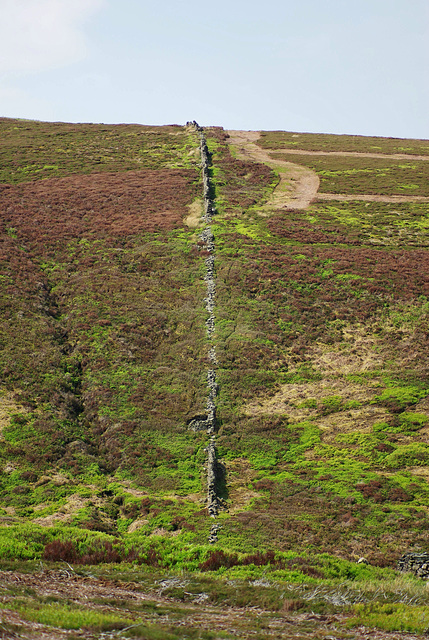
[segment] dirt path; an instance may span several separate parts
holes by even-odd
[[[295,155],[329,156],[339,156],[346,157],[369,158],[399,160],[408,160],[429,161],[429,156],[421,155],[399,154],[388,154],[365,152],[332,151],[315,151],[287,148],[280,148],[267,151],[271,152]]]
[[[317,193],[317,200],[355,201],[377,202],[396,203],[401,203],[414,202],[419,203],[429,202],[429,197],[419,196],[412,196],[390,195],[392,196],[382,195],[345,194],[327,193]]]
[[[237,157],[244,160],[251,160],[267,164],[279,173],[280,181],[270,199],[262,209],[262,215],[269,210],[275,209],[279,210],[304,209],[308,208],[312,201],[316,198],[319,186],[319,178],[314,171],[296,164],[281,160],[273,160],[268,152],[260,147],[256,143],[260,136],[260,132],[231,130],[227,132],[230,136],[229,141],[235,149]]]
[[[316,173],[310,169],[284,160],[273,159],[270,154],[276,152],[305,155],[369,157],[396,159],[429,160],[428,156],[411,156],[404,154],[383,154],[352,152],[333,152],[294,150],[288,149],[266,150],[255,144],[261,135],[258,131],[229,130],[229,143],[233,146],[236,156],[241,159],[265,163],[279,173],[280,181],[268,202],[261,209],[261,214],[266,216],[271,209],[282,210],[307,209],[314,200],[360,201],[371,202],[401,203],[412,202],[429,202],[429,197],[392,195],[388,196],[380,195],[319,193],[319,179]]]

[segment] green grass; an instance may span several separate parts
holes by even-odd
[[[36,622],[43,625],[70,630],[84,629],[93,631],[93,632],[118,630],[124,628],[133,624],[133,620],[120,615],[95,611],[92,611],[86,608],[81,609],[74,606],[69,606],[56,603],[38,606],[33,608],[18,601],[11,606],[25,619]]]
[[[423,634],[427,633],[429,626],[429,614],[426,606],[411,606],[403,604],[385,604],[375,603],[367,605],[356,605],[354,608],[354,617],[346,624],[349,628],[362,625],[366,627],[375,627],[389,632],[400,631],[412,633],[419,633]]]

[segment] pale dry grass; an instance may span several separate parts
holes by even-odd
[[[243,413],[249,416],[280,415],[287,416],[292,424],[307,420],[316,421],[325,442],[334,441],[338,433],[370,432],[375,423],[386,421],[390,413],[382,407],[369,404],[380,389],[378,372],[384,368],[388,355],[381,339],[369,328],[359,325],[344,327],[341,342],[330,344],[318,342],[308,347],[307,362],[323,376],[321,380],[312,382],[283,384],[274,395],[262,395],[247,403],[243,408]],[[323,402],[334,396],[340,397],[344,406],[325,415]],[[370,375],[362,383],[350,381],[349,376],[361,374]],[[291,364],[288,371],[293,373],[297,366]],[[373,371],[374,378],[370,379]]]
[[[313,368],[319,371],[323,371],[325,375],[345,375],[366,373],[381,368],[384,364],[384,358],[380,350],[381,345],[380,339],[360,325],[359,327],[348,327],[343,330],[343,337],[345,341],[333,346],[332,344],[317,343],[309,349],[309,353]]]
[[[250,462],[246,459],[242,458],[236,458],[236,459],[225,461],[226,476],[228,487],[228,500],[231,504],[228,510],[231,515],[247,508],[252,499],[260,496],[260,493],[249,489],[250,484],[255,478],[258,472],[251,468]]]
[[[89,497],[84,497],[76,493],[68,496],[65,504],[58,509],[55,513],[46,516],[42,516],[33,520],[34,523],[43,526],[52,526],[59,523],[67,525],[72,523],[73,520],[79,511],[89,506],[97,508],[102,508],[106,502],[102,498],[96,495],[99,490],[95,485],[89,485],[88,488],[92,490],[92,495]],[[40,504],[35,510],[41,510],[45,507],[50,506],[47,504]]]
[[[130,534],[131,533],[138,530],[150,522],[149,521],[148,519],[137,519],[130,524],[127,530]]]
[[[272,397],[262,397],[245,405],[244,410],[245,415],[260,415],[264,414],[279,415],[287,415],[297,421],[309,419],[316,416],[318,412],[316,408],[305,406],[308,401],[318,401],[335,396],[341,396],[345,403],[352,400],[364,403],[373,397],[373,393],[365,386],[351,383],[341,379],[333,379],[325,378],[319,381],[307,383],[281,385],[280,390]]]
[[[25,413],[26,411],[23,407],[14,401],[14,394],[6,391],[0,391],[0,437],[3,430],[6,427],[10,424],[11,416],[17,413]]]
[[[202,198],[196,198],[188,207],[190,214],[184,219],[184,223],[190,228],[196,228],[201,225],[203,221],[202,218],[204,211],[204,207]]]
[[[56,512],[49,515],[36,518],[32,521],[36,524],[48,527],[59,523],[66,524],[70,524],[75,516],[79,511],[87,506],[89,502],[93,502],[93,500],[88,498],[84,498],[78,494],[73,494],[67,498],[67,503]],[[39,509],[47,507],[47,504],[39,504]]]
[[[329,443],[334,443],[336,436],[340,434],[350,433],[358,431],[360,433],[370,433],[375,423],[384,422],[388,419],[389,414],[386,410],[380,407],[370,406],[366,406],[361,408],[357,409],[336,412],[329,415],[317,418],[317,424],[322,432],[323,441]]]

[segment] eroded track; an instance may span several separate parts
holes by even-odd
[[[272,209],[288,210],[295,209],[306,209],[317,196],[320,182],[316,173],[308,168],[289,162],[281,160],[274,160],[267,151],[256,144],[260,136],[260,132],[229,130],[230,142],[236,152],[237,157],[244,160],[251,160],[267,164],[279,173],[279,183],[268,202],[259,210],[262,215]]]
[[[276,170],[279,176],[279,183],[269,200],[260,210],[261,215],[267,215],[269,210],[300,210],[307,209],[314,200],[360,201],[371,202],[401,203],[410,202],[429,202],[429,197],[418,196],[354,194],[319,193],[320,182],[316,172],[306,167],[284,160],[271,158],[271,153],[293,154],[305,156],[311,155],[318,156],[337,156],[379,158],[406,160],[429,160],[428,156],[412,156],[404,154],[376,154],[372,153],[311,151],[279,148],[271,152],[261,147],[257,143],[261,133],[253,131],[229,130],[229,141],[237,157],[244,160],[251,160],[264,163]]]

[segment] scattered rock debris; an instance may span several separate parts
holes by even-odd
[[[429,553],[424,552],[422,553],[406,553],[398,560],[397,567],[400,572],[413,572],[418,578],[429,579]]]

